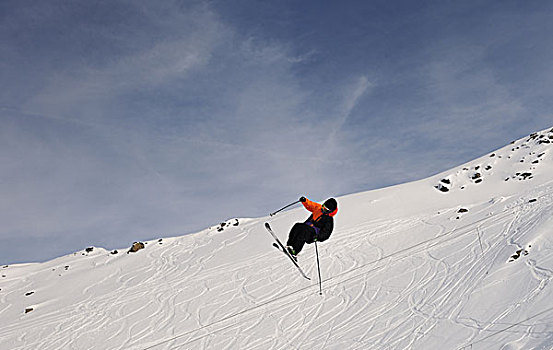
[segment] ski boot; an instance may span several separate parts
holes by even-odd
[[[297,260],[297,255],[295,251],[292,246],[286,246],[286,248],[288,252],[292,257],[296,262]]]

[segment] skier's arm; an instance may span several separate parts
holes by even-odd
[[[303,202],[302,203],[307,210],[311,212],[314,212],[321,209],[321,204],[311,201],[308,199],[307,199]]]

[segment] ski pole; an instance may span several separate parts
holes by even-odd
[[[319,277],[319,285],[320,289],[319,293],[322,297],[322,285],[321,276],[319,260],[319,256],[318,252],[317,241],[315,241],[316,254],[317,258],[318,275]]]
[[[299,200],[297,201],[296,201],[280,209],[275,212],[270,214],[271,217],[275,215],[281,211],[300,202]]]

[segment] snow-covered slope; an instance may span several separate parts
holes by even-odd
[[[503,148],[457,168],[420,181],[339,198],[339,212],[335,219],[335,231],[330,240],[319,245],[323,290],[320,297],[314,246],[309,244],[300,255],[299,261],[313,281],[303,279],[288,260],[272,246],[272,239],[262,226],[267,220],[283,241],[293,223],[305,219],[308,213],[302,208],[287,211],[272,218],[235,219],[195,234],[147,242],[144,249],[128,254],[124,248],[116,254],[97,247],[43,263],[0,267],[0,349],[131,349],[135,350],[198,349],[553,349],[553,234],[553,130],[545,130],[515,142]]]

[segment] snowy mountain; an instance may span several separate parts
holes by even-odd
[[[194,234],[145,242],[142,249],[127,253],[129,248],[112,251],[94,247],[47,262],[0,267],[0,349],[125,349],[140,350],[199,349],[553,349],[553,258],[553,129],[539,132],[452,170],[419,181],[338,198],[339,208],[332,237],[319,245],[323,292],[320,297],[314,245],[307,245],[298,260],[312,281],[303,279],[288,259],[270,245],[274,242],[262,225],[267,221],[284,241],[293,222],[305,220],[309,213],[300,207],[269,218],[235,219]]]

